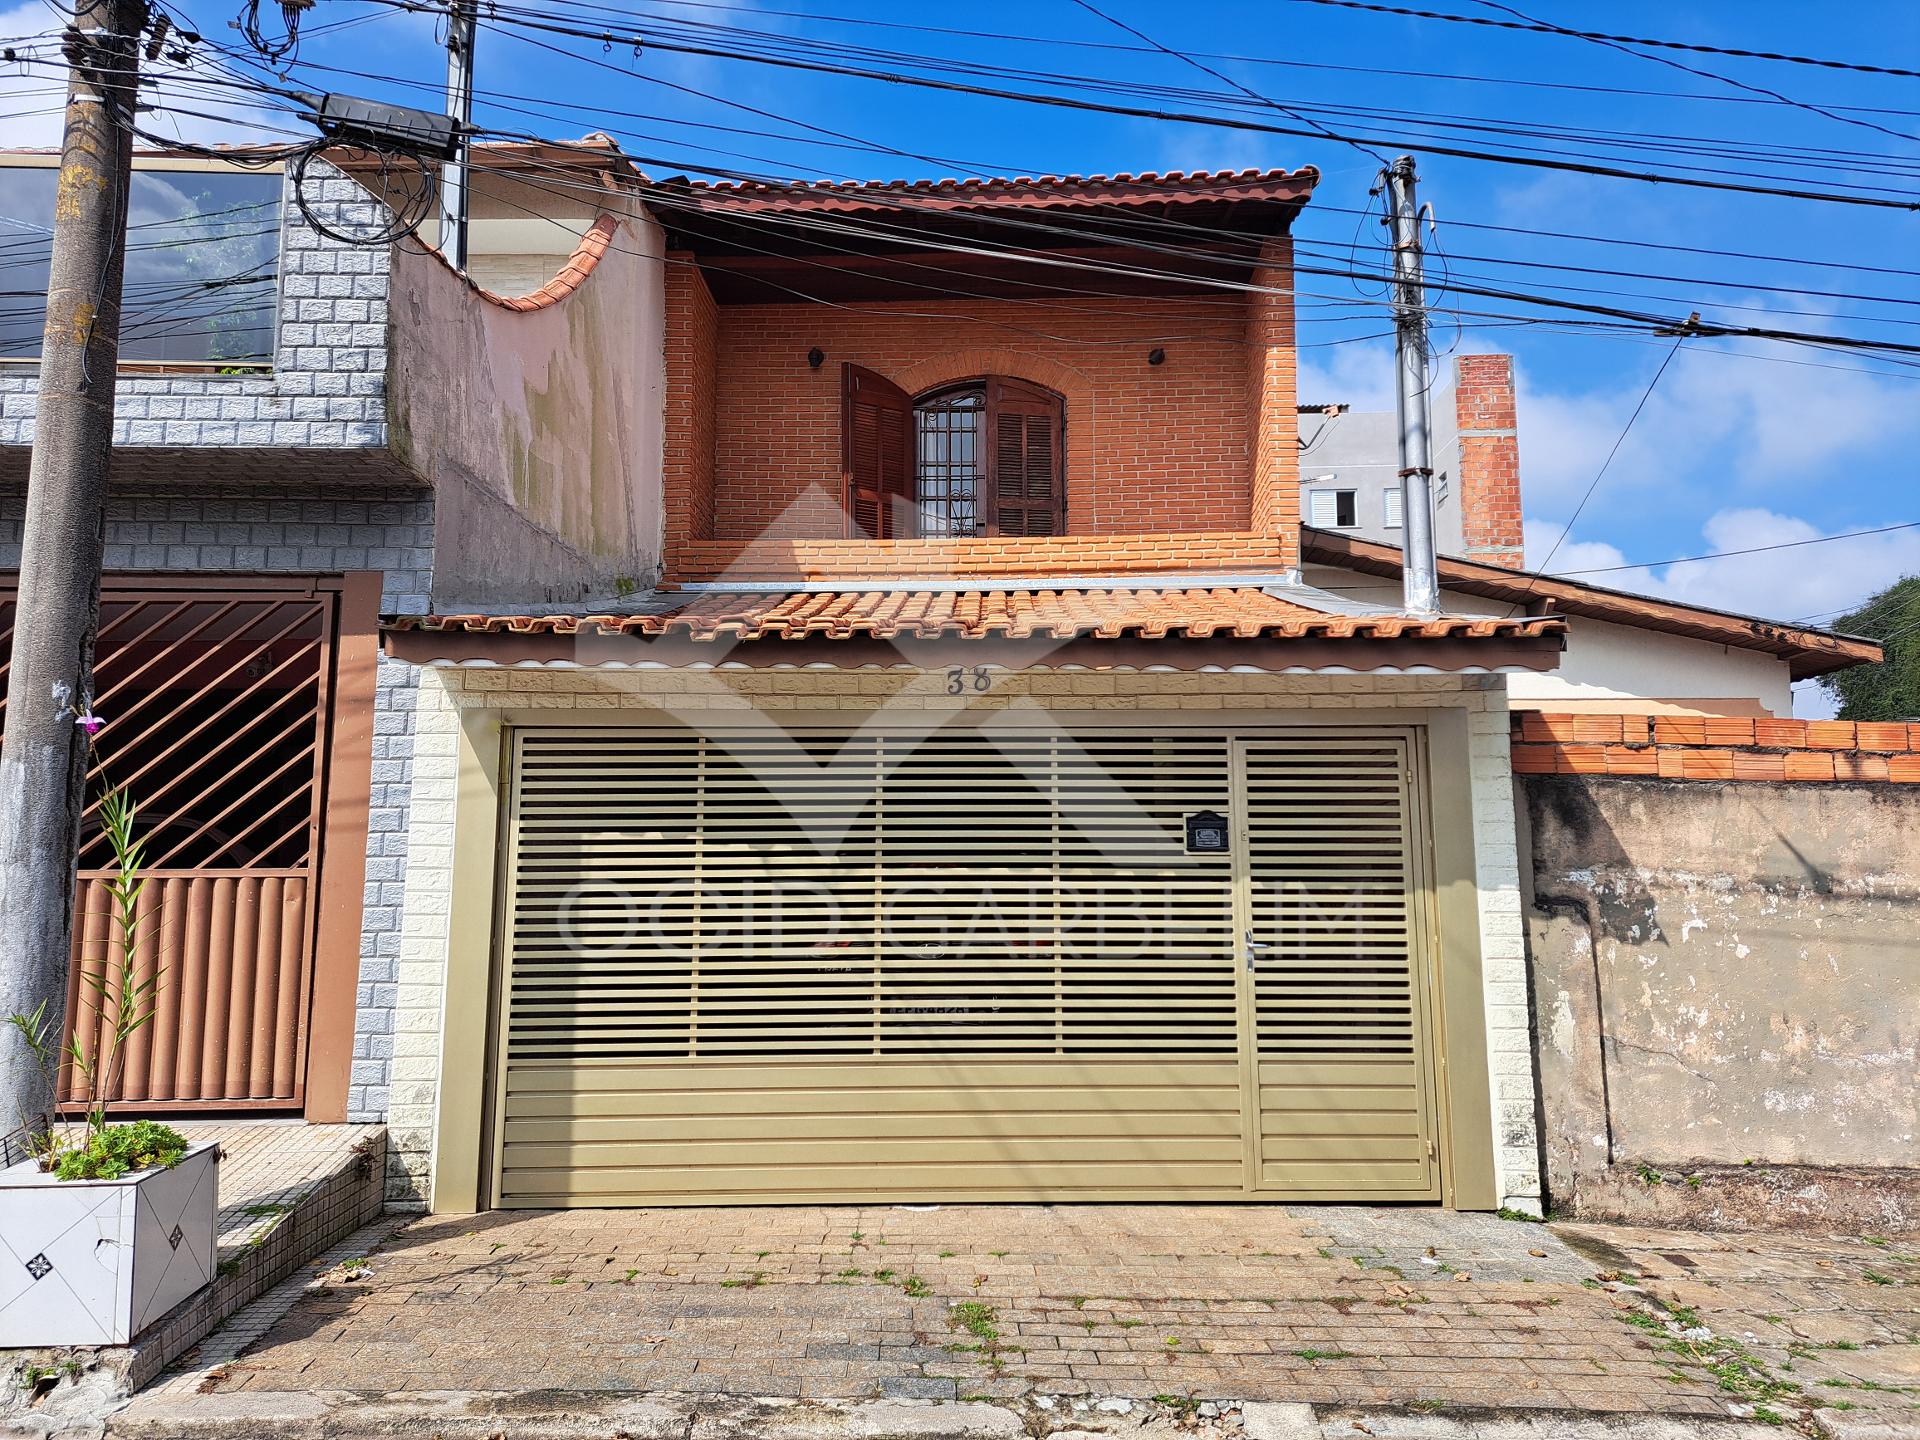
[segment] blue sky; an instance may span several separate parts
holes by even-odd
[[[723,61],[547,36],[566,56],[489,29],[479,48],[480,123],[565,137],[605,128],[660,175],[710,166],[796,176],[1076,173],[1315,164],[1324,178],[1299,230],[1312,245],[1347,252],[1377,164],[1345,144],[1024,106]],[[1831,163],[1868,155],[1920,161],[1920,81],[1677,52],[1663,58],[1786,95],[1797,107],[1590,42],[1345,10],[1296,0],[1098,3],[1171,48],[1270,58],[1289,64],[1207,63],[1281,102],[1474,117],[1495,127],[1469,143],[1511,149],[1510,122],[1713,139],[1758,147],[1754,157],[1695,161],[1745,171],[1776,168],[1799,146],[1802,184],[1881,183],[1920,196],[1920,181],[1830,172]],[[1920,270],[1920,215],[1515,169],[1424,155],[1420,175],[1456,275],[1528,289],[1552,282],[1632,293],[1591,298],[1650,311],[1920,341],[1920,277],[1866,269]],[[1775,543],[1920,519],[1913,455],[1920,440],[1920,368],[1759,342],[1685,342],[1553,565],[1578,570]],[[1216,90],[1221,83],[1168,56],[993,39],[993,33],[1128,46],[1139,43],[1070,0],[940,6],[868,0],[741,0],[700,8],[653,1],[627,10],[981,63]],[[1671,346],[1669,340],[1444,325],[1443,345],[1515,353],[1522,386],[1522,461],[1532,562],[1541,562]],[[1814,8],[1798,1],[1535,3],[1537,13],[1562,25],[1911,66],[1920,60],[1920,3],[1878,0]],[[1920,530],[1596,579],[1781,618],[1829,617],[1920,564]],[[296,82],[421,102],[445,74],[431,19],[351,0],[324,0],[299,58],[393,78],[358,80],[316,69],[295,71]],[[1354,340],[1382,327],[1349,303],[1303,325],[1303,396],[1387,408],[1387,343]],[[1549,261],[1692,278],[1685,281],[1564,275],[1514,268],[1512,261]],[[1691,255],[1548,238],[1543,229],[1699,248]],[[217,0],[182,0],[209,37],[233,38]],[[927,34],[837,22],[827,16],[965,28],[967,34]],[[1382,117],[1369,128],[1411,151],[1422,153],[1409,124]],[[44,5],[0,15],[0,27],[43,28]],[[1529,86],[1427,78],[1419,71],[1543,82]],[[835,148],[802,124],[882,148]],[[1332,299],[1357,299],[1348,281],[1312,282]],[[1451,0],[1431,8],[1495,15],[1478,0]],[[1828,264],[1739,260],[1736,250]],[[774,137],[723,134],[716,124],[778,132]],[[199,139],[231,127],[189,119]]]

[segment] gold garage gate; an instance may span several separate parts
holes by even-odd
[[[529,729],[511,732],[503,975],[493,1108],[492,1200],[498,1206],[893,1200],[1439,1199],[1430,948],[1418,731],[1385,729],[1240,734],[942,732],[938,735]],[[1228,820],[1227,853],[1188,854],[1186,818],[1212,810]]]

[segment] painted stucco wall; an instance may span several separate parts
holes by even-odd
[[[661,237],[652,220],[631,216],[621,221],[605,254],[572,294],[541,309],[520,312],[487,302],[435,257],[400,246],[393,259],[388,383],[391,444],[397,457],[430,479],[436,491],[438,554],[433,602],[436,609],[498,604],[524,608],[602,598],[653,579],[659,567],[661,518],[659,491],[663,397]]]
[[[1582,1189],[1599,1190],[1643,1164],[1665,1174],[1694,1164],[1920,1167],[1920,930],[1915,912],[1920,876],[1920,794],[1899,786],[1689,782],[1537,775],[1523,778],[1517,790],[1531,846],[1527,927],[1538,1038],[1545,1163],[1554,1203],[1578,1207]]]
[[[451,894],[451,858],[460,821],[460,753],[463,710],[550,712],[555,723],[566,723],[569,712],[631,709],[642,724],[655,706],[674,710],[865,711],[884,702],[933,709],[1035,702],[1055,711],[1310,709],[1336,723],[1343,711],[1458,707],[1466,712],[1475,884],[1492,1104],[1493,1147],[1500,1195],[1506,1203],[1529,1208],[1540,1194],[1507,710],[1500,676],[1279,676],[1258,674],[1094,673],[1036,670],[996,675],[992,694],[975,698],[933,693],[904,702],[896,696],[909,676],[900,671],[636,670],[606,674],[577,669],[423,667],[415,717],[410,853],[414,866],[403,927],[389,1142],[389,1201],[416,1207],[429,1199],[439,1091],[450,920],[456,905],[488,904],[490,898]]]
[[[1509,699],[1514,708],[1557,711],[1662,712],[1784,717],[1792,715],[1791,676],[1784,660],[1759,652],[1578,616],[1570,617],[1566,648],[1554,672],[1515,674],[1508,678]],[[1402,591],[1396,582],[1327,566],[1307,566],[1303,576],[1308,583],[1350,598],[1398,606]],[[1452,613],[1506,615],[1513,605],[1443,590],[1441,608]]]

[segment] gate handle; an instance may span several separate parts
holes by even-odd
[[[1249,929],[1244,932],[1245,958],[1246,966],[1249,971],[1255,969],[1255,956],[1259,952],[1278,948],[1271,943],[1257,942],[1254,938],[1253,931]]]

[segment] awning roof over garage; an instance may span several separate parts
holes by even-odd
[[[621,641],[680,641],[697,650],[726,644],[741,663],[875,663],[869,657],[832,653],[850,642],[1024,641],[1052,645],[1026,663],[1079,663],[1090,649],[1112,663],[1143,663],[1110,648],[1124,642],[1152,642],[1163,651],[1149,662],[1185,666],[1172,652],[1199,644],[1239,652],[1223,663],[1263,664],[1256,642],[1286,642],[1286,668],[1550,669],[1563,643],[1566,622],[1557,616],[1410,615],[1378,607],[1354,606],[1303,587],[1162,587],[1117,585],[1081,588],[949,588],[783,592],[657,592],[627,613],[576,614],[440,615],[395,618],[386,625],[391,654],[420,663],[621,663]],[[1356,648],[1391,645],[1396,653],[1356,655]]]

